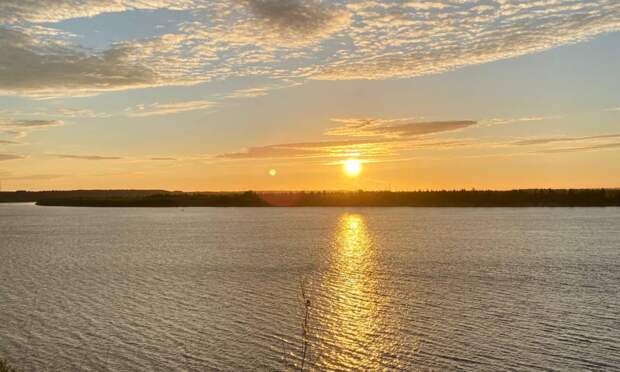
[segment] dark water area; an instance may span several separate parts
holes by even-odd
[[[0,355],[22,371],[265,370],[295,370],[301,363],[305,309],[301,287],[309,301],[306,368],[312,370],[616,370],[620,369],[620,208],[287,208],[265,209],[243,208],[42,208],[29,204],[0,204]]]

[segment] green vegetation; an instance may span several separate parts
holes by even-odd
[[[50,194],[42,194],[33,199],[38,205],[49,206],[118,207],[581,207],[620,206],[620,189],[528,189],[526,190],[494,191],[464,190],[444,191],[424,191],[402,192],[377,191],[337,192],[332,191],[310,192],[255,192],[251,191],[232,193],[197,193],[137,191],[57,192]]]

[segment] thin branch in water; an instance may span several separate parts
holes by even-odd
[[[310,307],[311,303],[309,299],[307,298],[305,290],[305,283],[303,279],[300,281],[301,293],[302,299],[304,307],[304,318],[302,326],[302,339],[303,343],[302,358],[301,362],[300,371],[303,371],[305,365],[307,353],[309,347],[308,334],[309,334],[308,329],[308,323],[310,312]]]

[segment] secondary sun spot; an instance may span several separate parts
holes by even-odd
[[[270,169],[268,173],[269,173],[270,176],[276,176],[277,174],[277,170],[275,169]]]
[[[358,159],[348,159],[343,162],[343,169],[346,175],[350,177],[355,177],[359,175],[361,173],[362,169],[362,162]]]

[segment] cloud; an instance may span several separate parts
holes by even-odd
[[[347,11],[323,1],[313,0],[245,0],[244,2],[255,18],[244,24],[249,25],[256,23],[265,30],[267,37],[271,43],[290,45],[303,45],[323,38],[339,30],[349,22],[349,15]]]
[[[511,144],[519,146],[542,145],[564,142],[572,142],[587,141],[600,140],[620,138],[620,134],[604,134],[602,135],[587,136],[577,137],[555,137],[537,138],[521,140],[516,141]]]
[[[271,88],[260,87],[258,88],[252,88],[236,90],[229,94],[224,97],[226,98],[251,98],[263,96],[267,95],[270,89]]]
[[[305,149],[289,148],[284,144],[282,145],[275,145],[252,147],[246,149],[242,151],[220,154],[216,156],[217,158],[228,159],[248,159],[271,158],[286,158],[309,157],[320,155],[317,151]]]
[[[589,151],[593,151],[620,148],[620,143],[606,143],[604,144],[600,144],[585,146],[574,147],[558,148],[549,149],[538,151],[544,153],[563,153],[572,152]]]
[[[0,110],[0,116],[19,117],[46,116],[70,118],[106,118],[112,116],[109,114],[95,111],[90,109],[82,108],[59,107],[36,111],[34,110]],[[1,117],[0,122],[2,122]]]
[[[106,118],[111,116],[110,114],[97,112],[89,109],[64,108],[58,108],[52,112],[62,117],[73,118]]]
[[[397,150],[423,148],[443,148],[464,145],[463,141],[446,140],[442,141],[430,140],[424,136],[471,127],[475,125],[476,121],[454,121],[414,122],[394,125],[404,119],[389,120],[383,119],[332,119],[332,121],[345,125],[328,130],[325,135],[347,137],[347,139],[277,144],[264,146],[250,147],[241,151],[217,155],[218,158],[231,159],[288,158],[341,157],[355,156],[360,157],[369,157],[386,156]]]
[[[614,133],[610,134],[601,134],[586,136],[568,136],[546,137],[538,137],[491,143],[485,144],[494,147],[504,147],[509,146],[522,147],[531,146],[538,147],[536,151],[525,153],[521,153],[521,155],[527,155],[545,153],[551,154],[554,153],[565,153],[587,151],[595,151],[609,149],[613,149],[620,147],[620,143],[612,141],[620,138],[620,134]]]
[[[60,120],[36,119],[12,119],[0,118],[0,132],[19,138],[25,137],[31,131],[35,130],[61,126],[65,123]]]
[[[355,45],[360,47],[345,52],[337,63],[322,66],[314,78],[335,80],[350,79],[377,79],[409,77],[443,72],[464,66],[490,62],[542,51],[560,45],[583,41],[597,34],[620,29],[620,6],[618,2],[602,0],[598,1],[578,2],[570,0],[536,1],[527,2],[510,0],[476,4],[468,1],[452,2],[441,2],[441,7],[424,9],[412,7],[410,2],[388,1],[382,2],[357,2],[349,6],[362,21],[354,24],[349,31]]]
[[[176,158],[168,157],[151,157],[153,158],[149,158],[149,160],[154,161],[174,161],[178,160]]]
[[[393,121],[389,121],[374,119],[333,119],[333,121],[344,123],[344,126],[338,127],[330,130],[325,133],[328,135],[362,137],[375,137],[398,138],[418,136],[448,131],[452,131],[469,127],[478,124],[474,121],[444,121],[422,122],[414,122],[402,124],[393,124]]]
[[[10,145],[19,144],[19,142],[12,141],[6,140],[0,140],[0,145]]]
[[[262,86],[255,87],[235,90],[230,93],[223,96],[223,98],[231,99],[246,98],[251,98],[264,96],[269,94],[271,91],[285,89],[301,85],[299,82],[283,80],[277,83],[274,83]]]
[[[347,1],[307,0],[46,0],[34,1],[2,0],[0,6],[0,48],[0,93],[39,97],[88,95],[111,91],[159,86],[182,85],[249,76],[301,82],[311,79],[336,80],[406,78],[449,71],[465,66],[485,63],[542,51],[555,47],[587,40],[602,33],[620,30],[620,2],[609,0],[576,1],[572,0],[549,0],[531,1],[509,0],[481,2],[461,1],[412,1],[392,0],[378,1],[356,0]],[[103,49],[89,49],[73,44],[80,37],[70,38],[55,27],[55,22],[82,17],[93,17],[103,13],[158,9],[172,9],[184,12],[173,33],[137,40],[127,37]]]
[[[60,178],[65,177],[65,175],[53,174],[33,174],[35,175],[31,175],[13,176],[3,177],[4,180],[48,180]]]
[[[443,141],[415,141],[411,139],[406,140],[393,138],[386,139],[373,139],[330,141],[303,142],[297,143],[277,144],[264,146],[250,147],[241,151],[216,155],[216,158],[237,160],[246,159],[277,158],[334,158],[351,157],[374,158],[391,155],[400,150],[409,150],[427,148],[442,149],[467,145],[466,141],[447,140]]]
[[[593,151],[610,149],[614,149],[620,147],[620,143],[608,141],[620,138],[620,134],[598,134],[600,135],[582,136],[575,136],[543,137],[517,140],[507,143],[507,145],[518,146],[542,146],[544,147],[535,153],[565,153],[585,151]],[[555,147],[552,145],[563,144],[569,143],[574,145],[569,147]]]
[[[106,91],[119,90],[158,85],[158,76],[152,69],[131,60],[132,47],[120,45],[96,54],[89,54],[76,47],[72,47],[59,43],[49,42],[43,45],[32,36],[14,29],[0,28],[0,71],[0,92],[43,97],[67,94],[82,95]]]
[[[63,159],[84,160],[94,161],[105,160],[119,160],[123,159],[122,157],[112,156],[89,155],[84,155],[62,154],[53,154],[50,156],[52,156]]]
[[[140,105],[130,109],[127,113],[128,116],[133,117],[142,117],[160,115],[166,115],[183,112],[212,109],[215,105],[215,102],[204,100],[197,100],[195,101],[191,101],[177,102],[164,104]]]
[[[22,21],[37,22],[56,22],[69,19],[87,17],[92,17],[103,13],[116,12],[138,9],[148,10],[165,8],[180,9],[185,9],[192,5],[196,5],[194,1],[178,0],[77,0],[3,0],[0,3],[0,23],[13,23]]]
[[[12,160],[23,159],[24,157],[24,156],[12,154],[0,154],[0,161],[5,161]]]
[[[541,121],[562,118],[558,114],[553,116],[529,116],[513,118],[494,118],[482,120],[480,122],[481,125],[487,127],[497,125],[502,125],[518,123],[540,122]]]
[[[72,0],[43,0],[38,2],[7,0],[0,4],[0,23],[21,25],[0,28],[0,68],[4,71],[0,78],[0,93],[39,97],[93,95],[101,92],[168,85],[194,84],[241,74],[249,74],[240,66],[275,58],[269,50],[278,45],[286,48],[303,46],[321,39],[341,28],[346,22],[346,10],[323,1],[313,0],[306,1],[296,0],[287,1],[265,0],[210,1],[198,0],[176,1],[166,0],[86,0],[77,2]],[[141,10],[160,9],[173,9],[197,12],[203,10],[206,17],[196,16],[201,22],[186,22],[176,25],[182,32],[138,40],[122,40],[103,50],[89,50],[68,42],[62,32],[53,28],[46,28],[46,33],[33,31],[43,29],[36,22],[57,22],[69,19],[94,16],[109,12],[122,12],[137,9]],[[265,46],[251,52],[246,46],[259,44]]]
[[[277,144],[264,146],[250,147],[244,150],[237,152],[221,154],[217,158],[232,159],[284,158],[307,158],[330,157],[358,156],[362,153],[366,156],[373,156],[384,155],[389,152],[389,148],[388,144],[396,141],[388,139],[360,140],[324,141]]]
[[[32,129],[54,127],[61,126],[65,123],[60,120],[45,120],[41,119],[33,120],[26,120],[4,119],[0,119],[0,129],[12,129],[16,130],[25,129]]]

